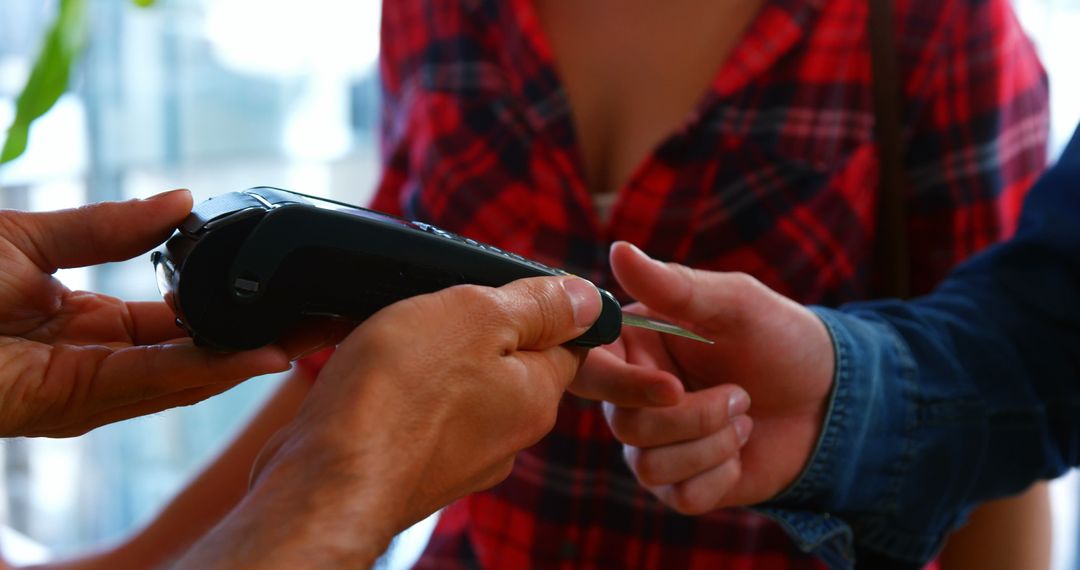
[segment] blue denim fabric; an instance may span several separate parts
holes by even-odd
[[[867,560],[896,567],[919,567],[939,550],[947,533],[963,521],[974,504],[1021,491],[1037,479],[1055,476],[1080,462],[1080,131],[1058,163],[1029,194],[1016,238],[961,265],[933,294],[907,303],[893,300],[851,304],[837,310],[813,307],[832,335],[837,365],[833,393],[822,436],[807,468],[792,487],[758,510],[780,522],[804,550],[816,552],[833,568],[847,568]]]

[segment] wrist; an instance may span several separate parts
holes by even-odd
[[[177,567],[184,568],[225,568],[370,567],[385,550],[398,530],[400,500],[395,501],[394,489],[379,481],[390,481],[351,466],[341,465],[335,458],[310,453],[290,454],[272,462],[233,512],[190,551]]]
[[[915,370],[910,356],[887,325],[862,319],[821,307],[810,308],[825,325],[831,339],[835,362],[831,391],[815,447],[808,463],[794,483],[770,502],[823,510],[872,509],[879,489],[875,485],[858,485],[856,480],[887,481],[891,478],[892,459],[879,452],[884,449],[903,449],[909,442],[909,410],[916,390],[913,377]]]
[[[914,438],[912,422],[916,415],[918,392],[914,362],[900,338],[887,324],[820,307],[812,307],[814,312],[826,326],[832,340],[835,362],[833,385],[821,432],[809,462],[791,486],[757,509],[782,525],[802,549],[836,562],[837,567],[847,567],[853,559],[856,543],[862,545],[872,539],[867,525],[889,519],[904,505],[894,494],[908,474],[902,451],[909,448]],[[891,533],[893,551],[926,553],[926,544],[913,544],[900,533]]]
[[[320,566],[324,563],[333,567],[345,566],[361,568],[370,567],[385,550],[397,531],[397,507],[382,490],[380,482],[335,473],[333,469],[311,469],[309,465],[285,465],[273,468],[250,492],[252,501],[269,505],[275,519],[286,519],[287,536],[280,537],[280,543],[268,546],[266,560],[292,560],[297,563],[284,563],[281,567]],[[282,509],[282,503],[295,506]]]

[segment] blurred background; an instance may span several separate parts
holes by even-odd
[[[177,187],[191,188],[197,201],[217,194],[258,185],[278,186],[355,203],[366,203],[379,174],[375,131],[378,108],[377,62],[379,0],[160,0],[150,9],[138,9],[128,0],[89,1],[91,42],[69,92],[33,127],[27,154],[0,169],[0,207],[39,210],[74,206],[90,202],[141,197]],[[103,428],[80,438],[62,440],[24,439],[0,441],[0,521],[5,521],[4,552],[27,561],[67,555],[110,543],[146,521],[238,428],[280,379],[258,378],[204,404]],[[1052,154],[1057,154],[1080,119],[1080,73],[1072,59],[1080,50],[1080,0],[1015,0],[1017,11],[1037,45],[1051,76],[1053,121]],[[56,2],[37,0],[0,1],[0,128],[6,128],[14,115],[14,100],[26,80],[43,31],[55,14]],[[92,289],[136,301],[158,297],[148,258],[89,270],[64,271],[60,277],[72,288]],[[1077,568],[1077,481],[1069,476],[1055,484],[1055,569]],[[383,567],[403,567],[423,541],[427,526],[401,541]]]

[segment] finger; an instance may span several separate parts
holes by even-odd
[[[157,344],[180,337],[186,336],[186,332],[177,322],[176,314],[163,302],[126,302],[127,310],[131,318],[132,328],[131,333],[133,344],[140,345]]]
[[[233,382],[264,374],[286,371],[290,366],[286,353],[274,346],[238,353],[219,353],[196,347],[189,342],[185,343],[129,347],[112,352],[99,363],[88,393],[88,401],[104,408],[116,407],[165,396],[188,389]]]
[[[542,350],[570,341],[585,332],[599,317],[602,306],[600,295],[595,286],[586,280],[575,277],[540,277],[518,280],[497,289],[496,300],[507,324],[517,333],[517,348]]]
[[[569,387],[570,392],[582,398],[606,401],[623,408],[634,408],[654,406],[668,406],[676,404],[682,399],[684,392],[683,386],[679,379],[668,372],[649,367],[631,364],[612,353],[602,349],[590,351],[585,363]]]
[[[724,506],[724,497],[739,481],[742,474],[741,459],[735,458],[692,478],[675,484],[655,487],[649,489],[663,502],[684,515],[700,515]]]
[[[296,360],[329,346],[337,344],[356,327],[354,323],[332,318],[314,318],[303,320],[282,336],[275,344],[283,350],[291,360]],[[177,323],[175,315],[164,302],[126,302],[132,321],[132,340],[135,345],[144,345],[165,343],[186,334],[185,330]]]
[[[43,271],[50,273],[58,268],[79,267],[107,262],[125,260],[144,252],[163,241],[190,211],[193,202],[190,193],[186,190],[177,190],[142,200],[97,203],[79,208],[39,213],[9,212],[5,214],[15,230],[11,239]]]
[[[680,403],[674,406],[650,408],[626,408],[605,404],[604,410],[613,434],[623,443],[639,447],[656,447],[700,439],[727,427],[733,418],[746,414],[750,407],[750,399],[746,391],[732,383],[685,394]]]
[[[610,261],[617,280],[627,293],[641,303],[662,314],[680,320],[717,327],[731,323],[742,311],[747,309],[747,303],[756,298],[753,294],[772,293],[750,276],[740,273],[724,273],[695,270],[678,264],[660,262],[649,257],[638,248],[626,242],[616,242],[611,248]]]
[[[628,445],[624,446],[624,456],[631,469],[643,485],[650,486],[670,485],[690,479],[710,469],[737,457],[740,449],[749,436],[753,424],[748,416],[738,416],[727,427],[699,439],[661,447],[643,448]]]
[[[50,437],[74,437],[79,436],[99,427],[113,423],[164,411],[173,408],[192,405],[222,393],[240,384],[243,380],[223,383],[184,390],[165,396],[109,409],[91,416],[75,425],[59,429],[53,432],[41,434]]]
[[[287,354],[289,359],[293,361],[307,357],[325,348],[337,345],[356,328],[357,324],[350,321],[332,318],[309,318],[302,321],[277,340],[274,344],[279,347]]]
[[[514,354],[528,367],[530,380],[543,377],[553,381],[541,385],[548,386],[552,386],[554,390],[548,395],[554,399],[560,398],[562,393],[574,378],[585,359],[585,349],[560,346],[556,346],[540,351],[522,351]],[[533,386],[542,384],[536,382],[532,382]]]

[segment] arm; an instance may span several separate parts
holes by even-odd
[[[1051,477],[1080,462],[1080,228],[1080,194],[1073,189],[1080,179],[1080,134],[1057,165],[1036,186],[1028,197],[1017,237],[966,262],[932,294],[912,302],[886,301],[848,305],[841,310],[801,308],[743,276],[703,272],[655,262],[621,244],[612,249],[612,265],[624,288],[660,315],[688,325],[718,343],[711,347],[664,340],[638,331],[624,333],[620,355],[596,353],[572,388],[600,398],[622,379],[650,367],[699,382],[697,388],[736,382],[751,395],[753,432],[741,450],[716,460],[735,463],[734,476],[695,495],[697,510],[770,501],[762,510],[782,523],[804,549],[813,550],[836,567],[864,564],[914,566],[938,552],[945,537],[978,501],[1015,494],[1039,479]],[[641,455],[670,454],[683,444],[651,437],[647,428],[663,416],[605,404],[614,433]],[[726,415],[714,423],[713,432],[734,428]],[[684,475],[670,484],[692,488],[695,479]]]
[[[274,567],[291,568],[337,564],[364,567],[372,563],[395,533],[455,498],[501,481],[510,471],[515,451],[532,444],[550,429],[564,387],[573,376],[584,354],[561,345],[585,331],[599,314],[601,300],[592,286],[575,278],[526,279],[496,290],[467,286],[409,299],[379,312],[350,335],[323,369],[294,421],[278,434],[263,453],[251,491],[234,511],[178,564],[184,568]]]
[[[912,185],[910,232],[913,293],[924,294],[943,279],[950,269],[973,253],[1012,234],[1018,221],[1021,201],[1044,167],[1049,108],[1046,78],[1034,49],[1019,24],[1007,0],[968,0],[957,2],[925,2],[923,10],[945,11],[947,23],[927,40],[923,35],[907,43],[906,51],[922,53],[921,73],[907,73],[911,134],[907,148]],[[1049,498],[1043,485],[1021,494],[979,508],[949,540],[939,560],[943,570],[974,568],[1049,568]],[[917,34],[927,33],[923,25],[909,28]]]
[[[1038,482],[1020,495],[983,503],[973,512],[965,526],[948,537],[945,548],[938,558],[942,570],[976,568],[984,570],[1041,569],[1051,569],[1051,559],[1053,526],[1048,483]]]
[[[296,367],[294,371],[225,449],[175,496],[150,523],[116,546],[98,553],[49,565],[58,570],[84,570],[114,568],[156,568],[178,558],[200,538],[216,525],[241,501],[248,490],[250,476],[256,457],[273,435],[292,420],[309,390],[311,380],[302,368]]]
[[[817,456],[808,471],[819,470],[824,476],[805,481],[781,500],[802,507],[874,514],[850,518],[866,550],[912,561],[924,559],[937,550],[942,535],[964,518],[965,508],[977,501],[1016,493],[1037,479],[1053,477],[1080,461],[1077,383],[1080,372],[1080,275],[1080,194],[1073,189],[1080,178],[1080,137],[1075,137],[1058,165],[1046,174],[1029,195],[1016,238],[964,264],[931,295],[907,304],[893,301],[847,305],[842,312],[816,309],[830,327],[838,356],[837,393],[842,395],[849,419],[831,417],[825,429],[843,426],[859,438],[838,434],[836,445],[848,462],[844,466]],[[878,476],[889,482],[891,501],[883,502],[879,492],[865,494],[846,486],[866,476]]]
[[[458,496],[500,481],[511,467],[514,452],[538,439],[551,425],[563,387],[573,375],[584,353],[560,345],[585,331],[600,312],[599,296],[589,283],[576,279],[529,279],[497,290],[467,286],[411,299],[380,312],[350,335],[323,369],[312,389],[307,378],[294,376],[267,405],[236,442],[136,540],[113,553],[63,567],[149,567],[184,556],[176,565],[182,568],[308,567],[329,564],[370,565],[395,533]],[[247,476],[254,462],[250,491]]]

